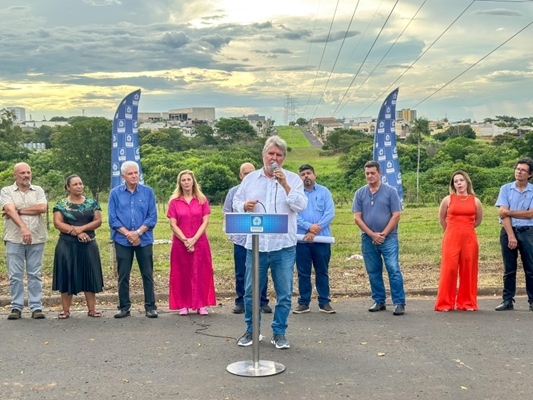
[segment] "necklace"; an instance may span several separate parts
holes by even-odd
[[[461,202],[465,202],[470,196],[470,194],[469,194],[463,199],[458,195],[456,193],[456,195]]]

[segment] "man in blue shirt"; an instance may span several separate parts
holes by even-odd
[[[526,157],[519,160],[515,166],[514,171],[515,181],[502,186],[496,204],[499,209],[500,222],[502,226],[500,234],[500,242],[504,266],[503,285],[503,302],[496,307],[496,311],[513,310],[514,297],[516,290],[517,256],[519,251],[525,274],[525,282],[529,305],[529,310],[533,312],[533,185],[528,181],[533,175],[533,159]]]
[[[334,217],[334,203],[330,191],[325,187],[316,183],[316,175],[312,166],[308,164],[304,164],[299,167],[299,174],[304,184],[304,192],[308,200],[307,208],[298,214],[297,221],[297,234],[304,237],[298,240],[296,248],[296,263],[298,274],[298,282],[299,292],[298,305],[293,311],[296,315],[311,311],[309,307],[312,292],[311,273],[313,265],[315,270],[315,283],[318,294],[319,311],[331,314],[336,312],[331,305],[328,269],[331,256],[331,244],[316,242],[315,237],[331,237],[330,224]]]
[[[383,278],[383,260],[387,269],[392,300],[395,307],[393,315],[403,315],[405,310],[405,295],[403,283],[403,277],[400,269],[399,260],[398,223],[400,219],[401,203],[396,189],[389,185],[381,182],[381,172],[379,163],[375,161],[368,161],[364,166],[366,180],[368,184],[358,189],[355,194],[352,208],[355,224],[361,229],[362,249],[365,265],[369,278],[374,305],[367,311],[374,312],[386,310],[386,293]]]
[[[130,316],[131,303],[129,293],[129,282],[134,253],[138,262],[143,282],[146,317],[151,318],[157,318],[153,276],[153,229],[157,222],[157,214],[155,196],[153,191],[150,187],[139,184],[139,168],[137,162],[127,161],[121,165],[121,175],[125,183],[115,188],[110,192],[108,205],[109,223],[112,233],[111,237],[114,242],[117,262],[118,278],[119,312],[113,316],[118,319]]]
[[[246,268],[246,255],[247,251],[245,247],[247,235],[230,235],[229,238],[234,244],[234,262],[235,268],[236,290],[237,297],[235,300],[235,307],[232,312],[235,314],[240,314],[244,313],[245,276]],[[233,207],[233,198],[240,185],[238,185],[231,188],[227,194],[223,208],[223,214],[237,212]],[[260,290],[260,303],[261,311],[265,313],[272,313],[272,309],[268,304],[267,291],[268,279]],[[248,162],[241,164],[239,176],[241,180],[250,173],[256,170],[254,165]]]

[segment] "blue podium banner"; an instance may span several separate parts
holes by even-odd
[[[288,214],[261,214],[239,213],[226,213],[224,221],[224,230],[226,234],[284,234],[288,233]]]

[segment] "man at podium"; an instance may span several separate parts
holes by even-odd
[[[287,349],[291,346],[286,338],[287,320],[291,309],[293,286],[293,278],[297,237],[297,214],[306,208],[308,200],[303,191],[303,182],[297,174],[281,168],[287,153],[287,145],[285,141],[277,136],[271,136],[265,143],[262,154],[264,167],[247,175],[243,180],[234,197],[233,207],[237,212],[262,213],[273,213],[288,214],[288,234],[264,235],[259,239],[259,287],[263,287],[266,281],[269,266],[277,299],[273,321],[271,325],[273,334],[271,341],[277,349]],[[238,341],[239,346],[252,346],[252,236],[248,235],[245,246],[247,250],[245,282],[245,293],[244,297],[246,332]],[[259,340],[263,339],[260,334]]]

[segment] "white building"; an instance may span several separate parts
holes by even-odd
[[[26,117],[25,108],[21,107],[6,107],[7,110],[14,113],[17,122],[21,122],[26,121]]]

